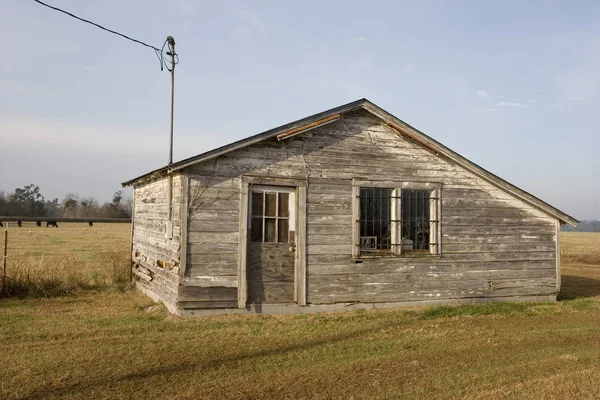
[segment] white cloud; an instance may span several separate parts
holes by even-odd
[[[582,101],[584,98],[581,96],[571,96],[565,100],[569,103],[574,103]]]
[[[493,106],[498,108],[503,107],[520,108],[524,108],[526,106],[521,103],[515,102],[500,102]]]
[[[360,36],[358,37],[352,38],[350,41],[350,43],[357,43],[369,41],[368,40],[365,36]]]
[[[239,17],[247,23],[252,29],[255,33],[261,36],[265,36],[268,31],[266,24],[262,20],[259,15],[253,12],[246,10],[238,10],[237,13]]]
[[[370,61],[366,60],[350,65],[348,68],[349,72],[352,72],[365,69],[370,67],[371,65]]]
[[[195,9],[189,0],[181,0],[179,3],[179,11],[181,15],[187,16],[195,13]]]
[[[264,37],[268,34],[268,29],[266,25],[262,20],[258,14],[247,10],[236,10],[235,13],[242,23],[234,27],[232,30],[233,35],[239,40],[245,43],[249,43],[256,37]]]
[[[536,103],[536,99],[534,98],[529,98],[528,100],[527,98],[527,103],[531,104]]]
[[[476,93],[477,95],[478,96],[482,98],[489,98],[490,96],[486,91],[480,90]]]
[[[247,27],[242,25],[238,25],[232,29],[232,32],[234,36],[235,37],[239,40],[245,43],[249,43],[252,39],[253,36],[251,32]]]

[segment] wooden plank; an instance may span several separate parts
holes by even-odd
[[[236,301],[237,297],[237,288],[225,287],[211,287],[189,286],[181,285],[183,286],[179,286],[178,295],[179,302],[180,301]]]
[[[515,238],[514,242],[508,243],[478,243],[474,244],[468,243],[447,243],[443,245],[443,250],[455,254],[463,252],[466,253],[501,253],[505,252],[518,253],[522,253],[544,251],[555,251],[555,243],[551,242],[541,242],[537,241],[528,243],[517,242],[519,240]]]
[[[276,137],[278,141],[290,138],[294,135],[308,131],[320,126],[334,122],[340,118],[340,114],[335,114],[337,115],[330,116],[314,122],[309,123],[305,125],[291,129],[285,132],[280,133]]]
[[[139,270],[134,268],[132,270],[132,274],[147,282],[153,281],[152,280],[152,279],[149,275],[145,274]]]
[[[529,238],[537,235],[550,234],[554,234],[554,227],[530,225],[512,226],[514,225],[500,225],[478,226],[468,226],[447,224],[443,224],[444,236],[469,234],[470,235],[476,234],[481,235],[512,235],[516,237]]]
[[[316,245],[326,243],[329,245],[345,245],[353,243],[353,239],[352,232],[348,232],[348,230],[346,227],[346,232],[343,234],[312,234],[308,235],[307,243],[310,245]]]
[[[193,276],[183,279],[181,283],[188,286],[213,287],[232,287],[237,288],[238,284],[237,279],[237,275],[218,276],[213,274],[206,276]]]
[[[554,223],[550,220],[531,217],[521,217],[491,216],[472,216],[468,215],[454,216],[450,216],[444,215],[441,220],[443,225],[460,226],[507,226],[511,225],[516,226],[539,227],[553,227]]]
[[[322,275],[374,274],[401,274],[408,273],[416,276],[439,273],[443,274],[460,273],[475,273],[489,271],[526,271],[536,275],[536,270],[554,270],[554,262],[545,260],[529,261],[525,262],[521,261],[459,262],[448,262],[444,263],[433,261],[412,262],[411,260],[365,260],[361,264],[350,261],[337,260],[326,263],[326,259],[320,258],[311,263],[311,285],[313,278]]]
[[[225,254],[238,254],[238,243],[222,243],[215,242],[211,243],[188,243],[188,257],[191,255],[204,255],[211,256]]]
[[[342,245],[314,244],[307,246],[307,254],[344,254],[350,257],[353,253],[353,247],[351,243]]]
[[[212,231],[213,228],[208,228],[205,230],[199,231],[189,231],[188,242],[190,245],[201,244],[207,245],[214,244],[233,244],[237,245],[240,240],[239,223],[238,221],[238,228],[233,231],[217,232]]]
[[[178,304],[179,308],[187,310],[200,309],[214,309],[233,308],[237,308],[237,300],[224,300],[220,301],[179,301]]]
[[[518,261],[545,260],[555,262],[555,251],[532,251],[515,253],[509,252],[504,252],[494,253],[490,252],[482,253],[464,253],[462,252],[454,253],[444,250],[444,259],[448,261]]]
[[[305,306],[307,303],[307,267],[306,269],[307,262],[306,258],[307,250],[307,219],[306,215],[307,201],[307,187],[297,187],[297,210],[296,233],[295,269],[296,273],[296,297],[299,306]]]
[[[327,225],[312,224],[308,223],[307,230],[308,237],[321,235],[324,236],[344,236],[348,235],[352,238],[351,225],[351,218],[347,218],[347,223],[341,224],[325,224]]]
[[[247,301],[247,293],[248,288],[247,281],[247,256],[248,234],[248,214],[249,200],[248,198],[249,184],[241,179],[240,183],[239,218],[239,228],[238,235],[239,239],[238,248],[238,275],[237,306],[241,309],[245,309]]]
[[[554,240],[554,233],[539,233],[527,235],[503,234],[471,234],[467,233],[455,234],[448,234],[444,231],[443,236],[443,246],[450,244],[458,244],[462,243],[469,244],[476,244],[480,243],[495,244],[540,243],[545,243]]]
[[[308,185],[306,178],[298,177],[281,176],[267,175],[247,175],[242,176],[242,182],[248,185],[270,185],[279,186],[302,187],[307,187]]]
[[[364,187],[387,188],[405,188],[425,190],[435,190],[441,188],[441,184],[433,182],[420,182],[412,180],[408,181],[404,181],[384,180],[378,177],[377,180],[367,180],[353,179],[353,186]]]
[[[467,288],[484,287],[491,285],[496,289],[510,285],[521,286],[523,281],[532,281],[536,279],[554,279],[555,270],[550,268],[526,271],[520,270],[511,270],[455,271],[449,270],[444,272],[432,270],[425,273],[419,274],[413,272],[393,273],[348,274],[320,275],[311,276],[311,283],[320,290],[331,285],[336,285],[352,287],[356,290],[375,284],[406,284],[404,289],[430,287],[436,289],[453,286],[459,286]]]
[[[180,256],[179,273],[180,277],[184,276],[186,272],[188,264],[187,263],[188,230],[189,211],[189,183],[190,177],[183,177],[181,191],[182,189],[182,198],[180,215],[181,221],[181,234],[179,239],[180,241],[180,251],[179,258]]]
[[[198,222],[197,220],[192,222],[189,231],[192,232],[199,232],[203,234],[210,233],[225,233],[238,232],[239,228],[239,214],[233,215],[229,218],[225,218],[218,220]]]

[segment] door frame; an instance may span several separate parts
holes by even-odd
[[[295,221],[296,229],[295,233],[296,247],[294,262],[294,297],[297,301],[298,306],[306,306],[306,201],[308,184],[306,179],[279,177],[242,176],[240,188],[239,246],[238,251],[238,308],[245,309],[247,305],[247,249],[249,237],[249,194],[253,185],[285,186],[295,188],[296,196],[296,206]]]

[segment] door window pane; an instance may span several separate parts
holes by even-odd
[[[263,192],[252,192],[252,211],[251,215],[254,216],[262,216],[263,208]]]
[[[281,243],[288,243],[289,227],[289,220],[287,219],[279,219],[278,222],[278,242]]]
[[[278,218],[279,217],[289,217],[289,193],[279,193]]]
[[[258,217],[260,218],[252,218],[251,221],[251,241],[254,242],[262,242],[262,217]]]
[[[264,194],[266,195],[265,202],[265,216],[270,216],[274,217],[276,216],[277,204],[276,205],[277,199],[277,193],[270,193],[268,192]]]
[[[276,242],[276,219],[269,218],[265,218],[265,235],[264,242]]]

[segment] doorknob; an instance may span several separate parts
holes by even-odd
[[[291,252],[295,252],[296,246],[296,244],[294,243],[292,243],[289,248],[290,253]]]

